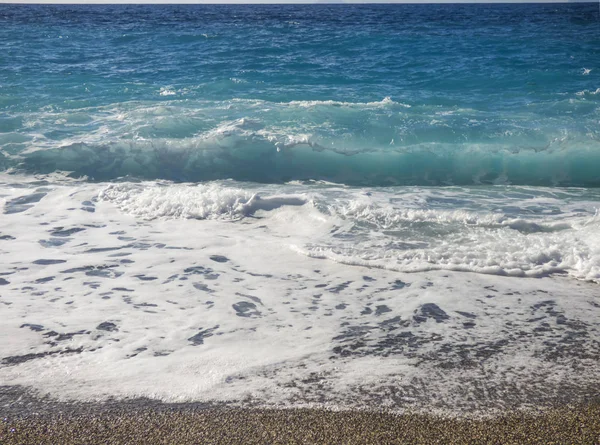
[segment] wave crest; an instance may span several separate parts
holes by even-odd
[[[26,172],[43,173],[66,171],[95,180],[112,180],[126,175],[151,180],[162,179],[186,182],[226,179],[273,183],[301,180],[321,180],[352,185],[441,185],[502,184],[557,186],[600,186],[600,146],[597,132],[584,125],[574,131],[565,130],[556,120],[560,117],[547,116],[548,128],[531,126],[544,110],[532,107],[532,116],[504,117],[478,110],[406,105],[386,98],[378,102],[300,101],[282,103],[243,99],[216,102],[172,100],[160,104],[130,103],[69,111],[47,110],[14,120],[15,127],[3,137],[10,150],[0,154],[0,168],[17,167]],[[565,102],[564,107],[577,106]]]

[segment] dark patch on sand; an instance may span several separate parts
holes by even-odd
[[[51,238],[48,240],[40,240],[37,242],[45,248],[58,247],[70,241],[67,239],[55,238]]]
[[[378,316],[383,315],[381,314],[387,313],[393,311],[386,305],[378,305],[377,307],[376,305],[375,315]]]
[[[116,247],[112,247],[92,248],[88,249],[83,253],[98,253],[109,252],[123,249],[124,248],[128,246],[117,246]]]
[[[109,322],[101,322],[96,328],[97,330],[101,330],[110,332],[114,331],[118,331],[117,325],[115,323]]]
[[[260,298],[248,294],[244,294],[237,292],[236,295],[247,298],[259,304],[263,305],[263,304]]]
[[[335,286],[328,289],[327,290],[335,294],[338,294],[347,288],[352,282],[353,281],[348,281]]]
[[[51,351],[39,353],[33,353],[15,356],[4,357],[0,363],[4,365],[12,366],[27,362],[28,361],[54,355],[60,355],[80,353],[83,352],[83,348],[78,348],[74,349],[70,348],[66,348],[66,349],[58,351]]]
[[[212,293],[214,290],[208,287],[206,284],[202,283],[195,283],[194,282],[193,287],[204,292]]]
[[[410,283],[406,283],[400,280],[395,280],[394,282],[390,283],[391,285],[390,289],[393,290],[398,290],[402,289],[406,287],[410,287]]]
[[[55,227],[50,233],[52,236],[57,237],[68,237],[79,232],[86,230],[85,228],[77,227],[69,229],[65,229],[62,227]]]
[[[33,264],[40,265],[51,265],[65,263],[66,261],[67,260],[55,259],[39,259],[34,261],[33,260]]]
[[[475,314],[467,312],[459,311],[457,311],[455,312],[464,317],[473,319],[477,317]]]
[[[253,303],[245,301],[241,301],[232,305],[233,309],[236,311],[236,315],[240,317],[250,317],[248,318],[260,317],[261,313],[258,311],[257,306]]]
[[[415,314],[412,319],[418,324],[425,322],[429,318],[433,319],[438,323],[444,322],[450,318],[444,310],[443,310],[437,305],[433,303],[426,303],[418,308],[415,312]]]
[[[153,281],[158,279],[157,277],[149,276],[147,276],[143,274],[138,274],[140,275],[133,275],[140,280],[145,281]]]
[[[202,266],[195,266],[184,269],[184,273],[187,274],[194,274],[203,275],[205,279],[212,280],[217,280],[220,275],[220,274],[213,271],[213,269],[204,267]]]
[[[206,329],[200,328],[199,332],[193,336],[187,339],[195,346],[197,345],[201,345],[204,343],[204,339],[208,338],[214,335],[214,331],[218,329],[220,325],[217,325],[212,328],[208,328]]]
[[[24,328],[26,327],[30,329],[35,332],[39,332],[44,330],[44,328],[42,325],[36,324],[25,323],[20,326],[20,328]]]
[[[6,202],[4,214],[11,214],[20,213],[26,211],[34,206],[30,204],[34,204],[40,201],[47,193],[40,192],[18,197]]]

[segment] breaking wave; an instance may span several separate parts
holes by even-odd
[[[413,106],[386,98],[378,102],[296,101],[284,103],[244,99],[221,101],[168,101],[160,104],[135,102],[69,111],[49,110],[11,118],[9,131],[0,136],[0,168],[47,174],[57,171],[71,172],[72,177],[86,177],[97,182],[127,176],[150,180],[160,179],[187,182],[227,179],[265,183],[278,183],[296,180],[321,180],[352,185],[456,185],[497,184],[600,187],[600,136],[597,131],[573,121],[563,125],[564,116],[545,116],[543,129],[536,123],[542,108],[527,116],[505,116],[472,109],[444,108],[423,105]],[[584,98],[556,105],[567,107],[589,106],[589,101]]]

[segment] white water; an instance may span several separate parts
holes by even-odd
[[[96,184],[49,177],[36,184],[32,177],[3,176],[0,196],[3,213],[0,217],[0,277],[8,282],[0,286],[0,382],[24,385],[62,399],[98,400],[110,397],[149,397],[169,401],[255,400],[264,405],[351,407],[460,407],[502,406],[508,401],[496,391],[511,384],[518,403],[526,403],[530,394],[552,398],[560,384],[585,385],[600,376],[596,359],[598,336],[599,222],[596,209],[598,198],[594,191],[499,187],[360,189],[322,183],[259,186],[225,181],[204,184],[130,183]],[[551,342],[581,355],[553,360]],[[459,366],[465,352],[478,366]],[[570,332],[586,332],[584,341],[571,341]],[[14,357],[45,353],[41,356],[15,362]],[[481,359],[482,350],[495,350],[489,358]],[[506,340],[497,350],[491,345]]]

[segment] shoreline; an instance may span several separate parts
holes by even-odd
[[[437,443],[452,444],[475,443],[530,444],[595,444],[600,443],[600,397],[585,403],[510,409],[495,414],[479,415],[475,412],[452,415],[411,411],[400,413],[384,410],[332,410],[320,408],[266,408],[234,405],[225,403],[166,403],[149,399],[112,400],[102,402],[59,402],[49,397],[38,397],[24,387],[0,387],[0,441],[3,445],[22,444],[91,444],[95,443],[112,444],[195,444],[200,443],[223,444],[288,444],[318,444],[322,443],[349,444],[390,444]]]
[[[452,418],[429,414],[395,414],[382,411],[331,411],[316,409],[193,408],[189,407],[163,409],[155,407],[138,407],[133,409],[130,403],[112,404],[110,410],[101,405],[83,412],[32,414],[17,418],[3,417],[0,433],[0,442],[6,445],[30,443],[43,444],[80,444],[85,443],[122,444],[166,443],[189,444],[205,443],[218,444],[246,444],[261,443],[278,444],[295,443],[312,444],[325,443],[348,444],[443,443],[562,444],[566,443],[597,444],[600,439],[600,404],[565,406],[540,413],[513,412],[486,419]]]

